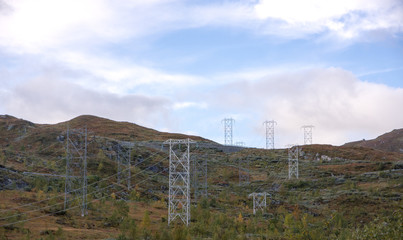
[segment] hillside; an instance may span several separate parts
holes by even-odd
[[[288,179],[288,149],[271,150],[224,146],[200,137],[159,132],[130,123],[113,121],[93,116],[81,116],[59,124],[36,124],[10,116],[1,116],[0,124],[0,239],[251,239],[371,239],[368,234],[388,234],[388,239],[400,239],[393,237],[403,234],[401,227],[403,206],[403,153],[389,152],[358,146],[307,145],[299,147],[299,178]],[[169,160],[167,147],[162,147],[161,142],[169,138],[184,138],[188,137],[198,142],[190,147],[191,201],[191,219],[189,227],[184,227],[177,221],[171,226],[167,225]],[[88,185],[87,190],[88,214],[81,218],[79,199],[73,192],[69,192],[68,209],[64,210],[66,159],[66,129],[68,124],[71,129],[87,126],[88,131],[87,164]],[[254,192],[268,192],[267,207],[254,216],[252,199],[248,195]],[[117,157],[116,146],[119,142],[133,144],[130,150],[130,169]],[[185,150],[183,145],[176,150],[178,155]],[[240,179],[240,175],[248,175],[248,181]],[[204,165],[208,177],[203,176]],[[130,178],[131,188],[127,187]]]
[[[403,152],[403,129],[396,129],[392,131],[384,134],[380,136],[375,139],[369,140],[362,140],[354,142],[347,143],[342,146],[351,147],[364,147],[376,149],[383,151],[392,152]]]
[[[133,123],[125,122],[119,122],[99,117],[88,115],[82,115],[68,121],[55,124],[35,124],[31,122],[8,115],[0,115],[0,130],[1,136],[0,141],[18,141],[25,138],[36,138],[35,134],[41,134],[45,136],[54,136],[55,133],[65,132],[68,127],[72,129],[87,127],[89,134],[113,138],[126,141],[163,141],[170,138],[191,138],[198,141],[212,142],[197,136],[191,136],[180,134],[161,132],[148,128],[143,127]]]

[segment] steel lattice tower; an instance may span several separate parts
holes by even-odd
[[[83,129],[78,129],[72,130],[67,127],[66,148],[66,165],[65,188],[64,209],[66,210],[71,202],[70,197],[72,194],[72,199],[78,198],[81,211],[81,216],[85,216],[87,213],[87,131],[86,127]]]
[[[199,195],[201,197],[208,197],[208,193],[207,172],[207,157],[204,155],[202,159],[198,158],[193,158],[193,172],[192,170],[193,176],[194,199],[198,199]]]
[[[116,155],[117,169],[117,184],[121,184],[120,183],[122,172],[122,168],[121,164],[122,166],[121,153],[120,155],[121,150],[121,146],[118,144],[113,148],[115,148],[114,150]]]
[[[294,175],[298,180],[299,174],[298,167],[298,163],[299,147],[297,146],[290,146],[288,150],[288,157],[289,169],[288,176],[290,180]]]
[[[227,145],[233,145],[233,123],[236,121],[232,118],[225,118],[221,121],[224,123],[224,140],[225,138],[224,144]]]
[[[305,125],[300,128],[303,128],[304,132],[304,145],[312,144],[312,129],[315,127],[312,125]]]
[[[117,174],[117,182],[119,185],[124,178],[126,181],[127,187],[130,192],[131,188],[131,151],[134,145],[130,142],[128,142],[118,141],[113,148],[116,154],[116,160],[118,165]]]
[[[237,142],[236,141],[235,146],[241,147],[245,147],[245,143],[241,141],[242,142]]]
[[[268,193],[264,192],[260,193],[253,193],[249,194],[249,197],[253,197],[253,214],[257,214],[255,213],[260,210],[263,212],[265,211],[267,205],[266,204],[266,196],[269,195]]]
[[[134,145],[133,143],[124,141],[109,141],[105,143],[107,147],[103,150],[107,152],[105,153],[108,157],[111,160],[115,159],[117,167],[116,182],[119,186],[122,182],[126,182],[127,189],[130,191],[131,189],[131,152]]]
[[[239,185],[243,185],[241,184],[244,183],[249,184],[250,179],[249,168],[249,161],[247,158],[245,159],[240,158],[238,162],[239,174]]]
[[[190,139],[170,139],[166,141],[165,140],[164,144],[169,144],[169,191],[168,214],[168,225],[178,217],[181,219],[184,224],[189,225],[190,219],[190,145],[196,142]],[[180,144],[185,145],[185,151],[181,151]]]
[[[277,125],[277,122],[273,120],[269,121],[267,121],[263,122],[266,128],[266,149],[274,149],[274,126]]]

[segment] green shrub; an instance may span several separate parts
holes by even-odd
[[[113,211],[109,218],[108,216],[105,221],[106,224],[111,226],[114,227],[118,227],[128,216],[129,211],[129,207],[125,201],[123,200],[114,200],[113,203]]]
[[[390,216],[382,218],[378,218],[361,228],[359,228],[352,232],[350,239],[359,240],[376,240],[381,239],[396,240],[400,240],[403,235],[403,213],[400,209]]]
[[[285,184],[288,189],[294,189],[303,188],[307,188],[311,186],[311,183],[307,181],[299,180],[294,181],[286,182]]]

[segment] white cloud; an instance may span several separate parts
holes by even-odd
[[[256,16],[263,21],[281,21],[268,25],[273,29],[267,28],[263,30],[269,33],[288,36],[299,37],[311,34],[328,32],[344,39],[355,38],[368,31],[386,30],[393,33],[400,32],[403,25],[403,6],[399,0],[329,0],[325,1],[321,0],[286,0],[282,1],[270,0],[261,0],[255,7]]]
[[[251,14],[249,7],[239,4],[228,3],[224,4],[195,5],[177,0],[132,1],[90,0],[73,1],[67,0],[39,0],[35,1],[25,0],[7,0],[0,6],[3,10],[0,14],[0,46],[6,47],[8,51],[23,53],[39,53],[51,50],[57,50],[65,48],[75,49],[90,48],[94,46],[119,42],[127,40],[170,31],[206,26],[221,25],[225,26],[235,24],[239,27]]]
[[[254,129],[261,129],[261,122],[267,119],[275,119],[278,123],[278,137],[281,138],[280,145],[297,142],[302,143],[302,132],[299,127],[308,124],[315,125],[314,138],[314,143],[324,143],[341,144],[350,140],[375,137],[390,130],[403,127],[403,114],[397,114],[403,103],[403,89],[388,87],[384,85],[360,81],[350,72],[336,68],[329,68],[325,69],[318,69],[304,70],[297,72],[276,74],[259,81],[241,81],[228,84],[217,90],[221,94],[215,98],[216,92],[211,95],[209,105],[215,106],[232,111],[236,110],[245,113],[249,113],[257,118],[253,122],[248,124],[254,125]],[[263,130],[258,132],[263,134]]]
[[[55,123],[69,119],[84,114],[90,114],[105,117],[116,120],[132,121],[142,125],[158,128],[162,122],[164,126],[169,125],[170,117],[169,111],[170,107],[170,101],[163,98],[154,98],[141,95],[137,95],[131,94],[123,96],[109,93],[102,93],[85,89],[75,84],[56,79],[51,76],[43,76],[43,77],[31,80],[15,87],[10,90],[2,96],[2,105],[8,114],[27,119],[31,121],[42,123]]]
[[[103,30],[101,27],[103,22],[113,21],[111,11],[103,1],[88,0],[78,1],[72,1],[62,0],[58,1],[46,0],[29,1],[25,0],[17,0],[13,1],[5,1],[9,8],[4,14],[0,14],[0,44],[6,47],[11,51],[22,53],[28,52],[33,53],[37,53],[42,51],[61,47],[65,47],[78,41],[88,40],[89,36],[102,38],[115,37],[109,36],[108,25]],[[116,29],[112,34],[117,35]]]
[[[396,68],[390,68],[375,70],[365,72],[357,74],[358,77],[366,76],[375,74],[384,73],[392,72],[396,71],[401,70],[403,69],[403,67],[400,67]]]
[[[194,108],[205,109],[209,106],[206,103],[202,102],[194,102],[186,101],[184,102],[178,102],[173,104],[173,109],[175,110],[179,110],[189,108]]]
[[[200,83],[204,78],[182,74],[172,74],[147,67],[141,66],[123,59],[111,59],[101,56],[95,56],[71,51],[62,53],[53,57],[63,64],[76,71],[85,72],[92,77],[84,79],[79,79],[77,83],[87,88],[94,89],[101,91],[106,91],[117,94],[127,94],[134,91],[137,92],[143,86],[147,86],[148,95],[170,95],[181,87],[188,87]]]
[[[321,66],[325,64],[311,64],[313,65],[305,64],[303,65],[299,64],[286,63],[288,64],[277,65],[275,66],[270,66],[263,69],[245,69],[238,71],[226,72],[214,75],[210,80],[211,84],[217,85],[218,82],[223,84],[227,84],[236,81],[252,81],[250,82],[259,81],[265,79],[269,76],[273,76],[287,72],[300,72],[306,70],[310,70],[308,69],[323,67]]]
[[[49,0],[41,0],[35,1],[23,0],[9,1],[2,1],[0,16],[0,50],[13,54],[21,61],[25,57],[33,60],[31,66],[41,62],[39,69],[45,65],[57,65],[74,72],[80,72],[79,76],[68,79],[88,89],[123,95],[135,92],[156,96],[161,95],[166,96],[175,94],[181,88],[199,83],[205,79],[184,74],[169,73],[153,68],[152,63],[148,66],[120,56],[109,54],[111,48],[107,44],[124,42],[128,40],[179,28],[198,26],[206,23],[199,23],[195,17],[202,13],[205,9],[192,8],[193,14],[185,10],[186,6],[181,1],[165,0],[143,1],[127,1],[91,0],[75,1],[61,0],[57,1]],[[193,18],[188,21],[183,18]],[[182,10],[183,14],[178,13]]]
[[[26,0],[4,0],[3,5],[8,7],[1,7],[5,9],[0,14],[0,46],[6,47],[8,51],[20,53],[43,53],[50,50],[55,51],[68,48],[78,50],[111,43],[117,43],[128,39],[158,33],[166,29],[173,29],[178,18],[176,12],[172,10],[175,6],[177,1],[156,0],[152,1],[131,1],[89,0],[74,1],[66,0],[38,0],[34,1]]]
[[[323,33],[329,32],[343,38],[355,38],[362,32],[383,30],[400,33],[403,25],[403,7],[398,0],[304,0],[292,1],[262,0],[255,4],[251,1],[196,4],[179,0],[131,1],[91,0],[74,1],[64,0],[38,0],[34,1],[26,0],[3,0],[0,13],[0,45],[12,52],[23,53],[45,53],[49,51],[59,51],[60,49],[81,50],[156,34],[183,29],[202,27],[233,27],[251,30],[258,33],[279,35],[283,37],[303,37],[310,34]]]
[[[281,1],[269,0],[262,0],[254,7],[259,18],[264,19],[271,18],[275,18],[283,20],[291,24],[304,23],[313,23],[321,21],[325,21],[329,19],[338,18],[352,11],[363,10],[363,11],[370,10],[375,10],[379,2],[380,1],[368,0],[329,0],[325,1],[321,0],[301,0],[297,1],[293,0],[285,0]]]

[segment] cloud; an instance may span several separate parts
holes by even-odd
[[[95,56],[88,54],[79,53],[79,52],[66,51],[53,57],[58,60],[61,65],[67,66],[77,72],[86,73],[87,77],[84,79],[79,79],[76,83],[87,88],[102,90],[117,94],[128,94],[132,92],[139,92],[143,87],[149,95],[168,95],[183,87],[187,87],[196,85],[204,80],[202,77],[183,74],[172,74],[148,67],[142,66],[132,62],[116,58],[109,58],[101,56]]]
[[[291,0],[278,1],[274,0],[260,0],[254,7],[257,17],[263,21],[268,21],[269,26],[263,30],[269,33],[294,37],[298,37],[320,33],[328,33],[343,39],[350,39],[359,37],[366,32],[385,30],[391,33],[401,32],[403,24],[403,6],[399,0],[330,0],[326,1],[318,0],[301,0],[297,1]]]
[[[0,14],[0,44],[6,47],[11,51],[15,51],[21,53],[37,53],[46,50],[69,46],[71,44],[78,41],[87,40],[89,36],[107,38],[108,37],[108,26],[105,26],[107,29],[103,30],[100,28],[102,23],[108,21],[112,21],[110,9],[101,1],[85,0],[77,2],[61,0],[62,1],[41,0],[35,1],[17,0],[5,2],[10,6],[11,10],[6,14]],[[117,31],[113,31],[113,35],[117,35]]]
[[[403,68],[403,67],[399,67],[397,68],[390,68],[375,70],[365,72],[361,73],[360,73],[356,76],[361,77],[371,75],[379,74],[382,73],[386,73],[402,70]]]
[[[189,108],[196,108],[205,109],[209,106],[206,103],[202,102],[194,102],[186,101],[184,102],[178,102],[173,105],[173,109],[175,110],[179,110]]]
[[[292,24],[301,23],[312,23],[340,17],[352,11],[363,10],[363,11],[370,10],[374,10],[377,5],[378,5],[379,1],[367,0],[336,0],[338,1],[331,0],[327,1],[315,0],[302,0],[298,1],[290,0],[279,1],[269,0],[262,0],[254,7],[259,18],[263,19],[272,18],[278,18]]]
[[[182,18],[196,16],[198,12],[197,8],[193,8],[194,14],[178,14],[177,7],[187,13],[185,5],[179,1],[158,0],[150,1],[122,1],[118,2],[106,0],[85,0],[77,2],[65,0],[56,1],[48,0],[39,0],[34,2],[25,0],[2,1],[1,9],[8,10],[0,12],[0,48],[2,55],[6,55],[6,59],[15,58],[19,63],[23,62],[29,68],[36,68],[35,72],[54,65],[76,72],[80,72],[79,76],[67,80],[89,89],[123,95],[133,93],[140,93],[157,96],[173,95],[178,90],[178,86],[184,87],[197,84],[205,79],[184,74],[169,73],[155,68],[152,63],[144,64],[130,58],[126,58],[119,54],[112,53],[118,44],[151,35],[179,28],[195,26],[197,20],[187,21]],[[74,17],[70,14],[74,13]]]
[[[54,78],[51,76],[45,76],[31,80],[17,86],[1,96],[2,100],[2,105],[8,114],[27,119],[31,121],[42,123],[54,123],[62,121],[84,114],[90,114],[105,117],[116,120],[132,121],[142,125],[157,127],[162,122],[164,122],[164,126],[169,125],[170,116],[168,111],[170,107],[170,103],[167,99],[155,97],[156,98],[132,94],[121,96],[114,94],[94,91],[83,88],[78,85]]]
[[[360,81],[350,72],[337,68],[318,69],[302,70],[297,72],[276,74],[258,81],[240,81],[228,84],[219,89],[211,95],[209,105],[232,111],[236,110],[240,112],[249,113],[256,117],[253,123],[247,123],[258,132],[263,134],[261,123],[267,119],[275,119],[278,123],[278,132],[282,145],[298,142],[302,144],[302,132],[299,127],[307,124],[316,126],[314,133],[314,142],[321,143],[341,144],[352,139],[368,138],[373,137],[396,128],[402,128],[403,115],[397,114],[403,102],[403,89],[388,87],[384,85]],[[219,91],[219,97],[215,97]]]
[[[207,26],[228,25],[236,24],[238,26],[251,15],[243,5],[230,3],[222,4],[194,5],[181,1],[170,0],[136,1],[86,0],[78,1],[60,0],[56,1],[50,0],[38,0],[34,2],[29,0],[7,0],[0,5],[0,9],[9,9],[0,13],[0,46],[6,47],[10,51],[21,53],[42,53],[49,50],[56,50],[68,48],[77,50],[92,47],[118,43],[124,41],[162,33],[169,31]]]
[[[365,32],[387,31],[392,33],[401,32],[403,24],[403,5],[397,0],[332,0],[328,1],[314,0],[288,0],[280,1],[272,0],[248,1],[227,1],[219,3],[195,3],[177,0],[132,1],[90,0],[75,1],[63,0],[38,0],[34,2],[29,0],[3,0],[0,4],[0,45],[12,52],[23,53],[43,53],[67,48],[78,51],[84,49],[102,47],[148,36],[185,29],[205,27],[232,27],[240,29],[247,29],[258,34],[269,34],[284,37],[302,37],[320,33],[333,34],[344,39],[356,38]]]

